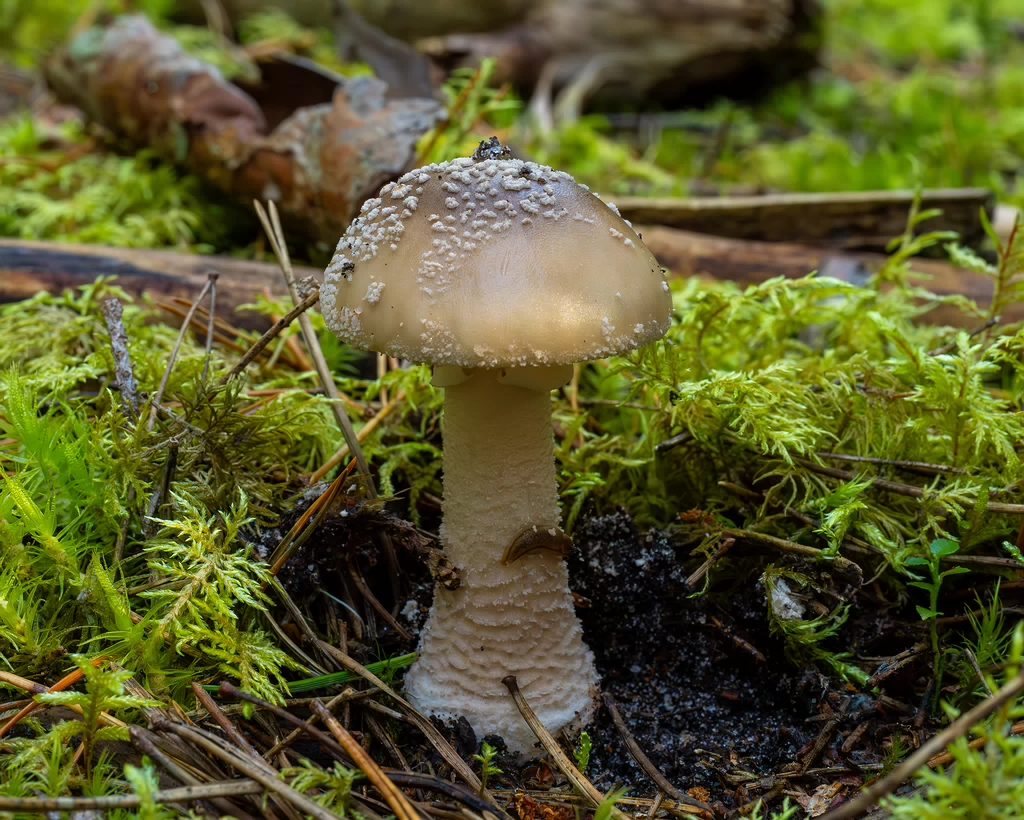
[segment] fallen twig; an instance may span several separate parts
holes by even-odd
[[[191,687],[199,703],[215,721],[235,745],[251,757],[259,760],[261,764],[266,762],[248,740],[221,710],[216,703],[198,682],[193,681]]]
[[[146,755],[169,774],[187,786],[205,785],[201,780],[192,774],[158,747],[157,742],[158,738],[139,726],[130,726],[129,731],[132,742],[140,752]],[[208,798],[213,805],[229,816],[237,816],[239,809],[221,796],[216,796]],[[257,785],[260,793],[266,791],[263,787]]]
[[[312,711],[320,717],[331,733],[373,785],[379,791],[398,820],[420,820],[420,815],[402,791],[396,787],[356,740],[324,706],[318,699],[311,704]]]
[[[304,313],[298,317],[303,337],[313,361],[321,383],[331,400],[331,405],[350,451],[355,459],[359,472],[367,477],[367,488],[371,498],[377,498],[376,487],[367,462],[328,365],[309,317]],[[268,237],[287,283],[294,303],[298,305],[302,300],[293,272],[285,238],[276,206],[272,200],[268,202],[266,210],[258,200],[253,203],[261,223]],[[385,555],[393,594],[396,602],[400,599],[399,579],[400,575],[396,551],[388,534],[382,530],[378,532],[378,539]]]
[[[264,348],[297,318],[319,301],[320,294],[318,287],[263,334],[257,342],[247,350],[240,361],[233,367],[231,371],[221,378],[217,386],[222,386],[245,370],[248,365],[262,352]]]
[[[175,472],[180,443],[177,438],[172,438],[167,441],[167,454],[161,483],[151,496],[148,503],[145,517],[143,521],[143,532],[150,538],[155,532],[155,524],[152,520],[168,496]]]
[[[926,491],[922,488],[891,481],[875,476],[868,476],[864,478],[873,486],[886,491],[910,497],[921,499],[925,497]],[[805,459],[799,459],[800,464],[813,472],[830,477],[845,481],[852,481],[857,480],[857,476],[850,472],[817,464]],[[986,508],[990,512],[1012,515],[1024,515],[1024,504],[1017,504],[989,501]]]
[[[156,421],[156,407],[161,403],[182,343],[191,323],[199,304],[212,287],[215,280],[216,274],[209,274],[207,282],[187,312],[172,350],[166,367],[160,383],[151,403],[147,424],[147,431],[152,431]]]
[[[611,716],[614,724],[630,754],[645,773],[658,787],[661,793],[671,796],[678,802],[698,808],[711,814],[711,807],[702,802],[690,797],[674,787],[646,755],[639,746],[629,731],[613,697],[608,693],[604,693],[602,697],[603,703]]]
[[[291,787],[276,776],[268,773],[259,765],[241,756],[238,752],[226,749],[209,737],[203,731],[165,719],[161,719],[155,723],[155,728],[172,732],[216,757],[276,794],[281,798],[317,820],[337,820],[336,815],[325,809],[317,803]]]
[[[123,307],[117,297],[104,300],[102,309],[110,336],[115,365],[115,380],[121,395],[122,403],[129,418],[137,419],[139,414],[137,386],[134,375],[128,344],[128,338],[123,322]]]
[[[575,789],[596,809],[606,798],[572,763],[547,729],[543,725],[519,688],[516,676],[508,675],[501,681],[508,689],[517,708],[555,765],[572,784]],[[618,820],[628,820],[627,816],[619,809],[612,807],[610,815]]]
[[[816,558],[826,557],[822,550],[753,530],[745,529],[724,529],[720,531],[725,535],[743,541],[759,543],[784,552],[788,552]],[[837,568],[854,571],[863,576],[861,568],[855,562],[838,555],[827,557],[834,563]]]
[[[962,475],[966,475],[967,471],[953,466],[914,461],[904,461],[827,452],[817,452],[816,454],[819,458],[842,461],[874,464],[893,467],[929,475],[940,473],[950,473]]]
[[[477,776],[438,731],[434,725],[382,680],[349,656],[330,644],[322,640],[318,642],[322,648],[340,662],[345,668],[376,686],[401,706],[403,711],[413,719],[420,731],[424,733],[444,760],[465,782],[469,787],[480,793],[482,788],[481,782]],[[488,799],[493,799],[487,790],[483,790],[481,797]],[[502,816],[509,817],[503,811]]]
[[[139,808],[143,799],[137,795],[115,795],[99,797],[16,798],[0,797],[0,810],[29,813],[108,811]],[[237,780],[197,785],[159,791],[153,794],[151,799],[158,804],[203,800],[212,798],[259,794],[266,790],[263,786],[251,780]]]
[[[952,753],[944,752],[926,761],[929,768],[934,768],[947,765],[953,761]],[[985,746],[988,741],[988,738],[980,737],[972,740],[967,744],[970,749],[976,750]],[[1013,735],[1024,735],[1024,723],[1017,723],[1012,726],[1010,730]]]
[[[209,371],[215,327],[216,303],[216,286],[219,273],[209,273],[210,291],[210,302],[209,317],[205,342],[205,357],[204,366],[201,379],[204,385],[207,379]]]

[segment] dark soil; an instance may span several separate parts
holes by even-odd
[[[758,580],[765,559],[756,557],[716,569],[714,586],[704,595],[686,587],[686,576],[696,565],[682,539],[657,530],[643,532],[623,513],[586,520],[574,534],[576,548],[569,561],[570,579],[587,642],[595,654],[604,692],[613,697],[631,734],[656,767],[680,790],[707,789],[700,797],[718,803],[720,812],[741,805],[775,786],[810,790],[823,783],[842,783],[853,790],[878,769],[886,745],[896,733],[911,736],[925,728],[914,692],[923,692],[929,670],[927,655],[921,655],[886,680],[878,700],[846,690],[814,669],[800,666],[785,658],[782,641],[769,633],[765,592]],[[348,651],[363,663],[412,650],[431,602],[433,586],[424,553],[437,542],[371,502],[348,498],[296,554],[279,576],[295,603],[320,624],[335,624],[328,637],[347,621]],[[628,785],[636,796],[654,794],[654,784],[631,757],[607,710],[602,707],[588,731],[594,743],[587,775],[602,791]],[[844,630],[844,643],[859,655],[892,656],[922,640],[920,629],[907,629],[882,603],[858,608]],[[361,595],[359,578],[388,611],[394,607],[390,574],[377,537],[383,525],[396,548],[403,582],[397,620],[409,637],[400,637]],[[535,765],[522,766],[502,755],[497,762],[502,769],[501,785],[533,787],[561,785],[560,775]],[[433,770],[445,770],[443,762],[416,731],[402,730],[398,742],[412,762],[429,761]],[[482,742],[464,721],[440,728],[464,759],[471,760]],[[263,533],[264,549],[270,550],[299,514],[297,509],[278,531]],[[810,766],[811,775],[781,780],[773,776]],[[857,726],[862,727],[846,751],[841,746]],[[500,749],[499,739],[486,738]]]
[[[590,520],[576,533],[577,550],[569,564],[572,589],[591,603],[578,609],[589,646],[593,648],[605,691],[611,694],[639,746],[674,785],[684,790],[696,786],[706,787],[714,798],[722,797],[731,775],[761,777],[794,760],[797,752],[816,735],[817,728],[804,720],[817,713],[822,690],[816,675],[802,675],[783,656],[780,643],[768,634],[764,594],[753,580],[705,596],[689,597],[682,560],[664,532],[641,533],[624,513]],[[595,743],[588,775],[606,790],[616,783],[634,785],[640,794],[654,789],[628,752],[604,708],[590,732]]]

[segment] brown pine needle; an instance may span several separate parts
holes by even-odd
[[[206,732],[161,718],[156,723],[155,728],[170,731],[194,745],[202,748],[210,754],[262,785],[281,799],[284,805],[290,804],[316,820],[337,820],[337,815],[324,808],[277,777],[267,772],[257,764],[245,758],[237,751],[228,749],[208,737]]]
[[[519,688],[516,676],[508,675],[502,681],[509,691],[518,710],[536,736],[554,764],[572,784],[574,788],[589,801],[594,809],[600,806],[605,799],[604,795],[574,766],[550,733],[543,725]],[[610,816],[618,820],[628,820],[627,816],[619,809],[612,807]]]
[[[314,700],[311,705],[312,712],[319,716],[334,737],[366,777],[381,794],[396,816],[397,820],[421,820],[420,815],[406,796],[387,776],[366,752],[361,745],[324,706],[319,700]]]
[[[342,484],[350,473],[355,463],[353,460],[346,470],[341,473],[321,496],[316,499],[298,519],[272,554],[269,562],[271,566],[270,573],[274,577],[302,543],[306,540],[322,519],[330,505],[341,491]],[[308,523],[313,519],[312,526]]]
[[[360,443],[364,441],[399,407],[406,397],[405,391],[400,391],[374,415],[358,432],[356,437]],[[310,483],[314,484],[321,480],[348,456],[350,451],[348,443],[341,447],[319,468],[310,477]]]

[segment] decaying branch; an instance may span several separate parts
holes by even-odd
[[[836,193],[795,193],[746,196],[676,198],[616,197],[614,202],[624,218],[639,224],[656,225],[715,236],[771,242],[790,242],[841,249],[883,251],[890,240],[904,232],[908,213],[916,200],[914,191],[865,191]],[[975,246],[986,238],[978,214],[983,208],[991,217],[995,212],[995,194],[985,188],[927,189],[921,193],[920,207],[922,211],[937,209],[942,213],[926,223],[928,230],[956,231],[963,245]]]
[[[128,345],[128,338],[123,322],[123,307],[119,299],[111,298],[104,301],[103,312],[111,339],[111,345],[115,363],[115,377],[126,414],[133,418],[137,418],[139,413],[137,388]]]
[[[178,296],[194,301],[207,281],[207,271],[214,267],[220,274],[217,286],[218,309],[239,327],[265,330],[271,322],[260,313],[233,313],[239,305],[253,302],[265,289],[276,299],[289,293],[276,265],[221,257],[206,257],[168,252],[0,239],[0,303],[18,301],[44,290],[54,293],[91,283],[100,274],[118,275],[118,285],[133,296]],[[775,276],[799,277],[814,271],[859,285],[886,259],[882,254],[845,252],[796,244],[729,239],[663,227],[638,225],[645,242],[674,279],[696,275],[711,280],[731,280],[743,285],[757,284]],[[964,294],[985,307],[991,298],[992,281],[938,260],[918,259],[913,262],[914,269],[930,277],[926,286],[938,295]],[[921,318],[927,323],[971,327],[978,321],[952,306],[940,305]],[[1002,316],[1004,324],[1024,319],[1024,305],[1013,305]],[[322,271],[312,268],[294,267],[295,278],[321,278]]]
[[[86,30],[44,64],[45,79],[61,101],[78,106],[92,120],[204,178],[248,205],[254,198],[276,200],[286,220],[310,236],[333,245],[363,201],[413,164],[417,140],[443,116],[442,106],[433,99],[386,100],[386,85],[374,78],[330,78],[315,70],[291,66],[291,81],[273,86],[274,98],[263,97],[258,86],[249,93],[224,79],[216,68],[188,55],[173,38],[161,34],[143,16],[124,16],[107,26]],[[309,89],[320,89],[319,98],[302,99],[303,107],[296,108],[293,99],[309,97]]]

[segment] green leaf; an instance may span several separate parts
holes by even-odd
[[[942,557],[954,554],[959,551],[960,546],[958,542],[948,539],[941,538],[933,541],[930,546],[930,550],[933,556]]]

